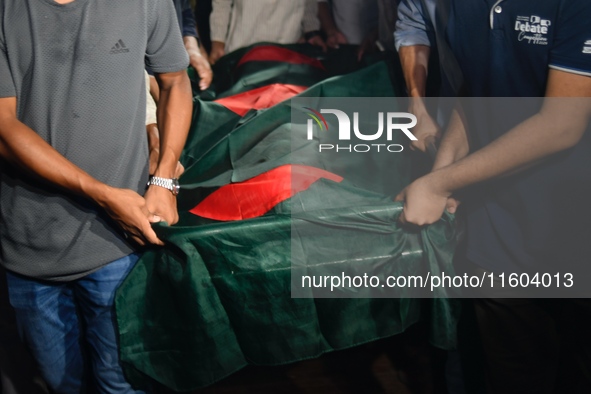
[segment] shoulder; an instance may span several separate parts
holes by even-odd
[[[577,19],[579,20],[587,18],[591,12],[591,1],[587,0],[560,0],[558,11],[559,13],[559,21],[567,21],[570,19]]]

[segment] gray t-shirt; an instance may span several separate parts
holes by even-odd
[[[180,71],[188,66],[188,57],[183,45],[173,4],[170,0],[76,0],[63,6],[51,0],[0,0],[0,97],[17,97],[18,119],[31,128],[66,158],[100,181],[115,187],[132,189],[143,195],[148,173],[148,152],[144,122],[145,108],[144,68],[146,64],[157,73]],[[74,280],[132,252],[134,248],[123,239],[117,225],[97,206],[91,202],[32,177],[11,166],[4,165],[0,177],[0,261],[9,271],[44,280]]]

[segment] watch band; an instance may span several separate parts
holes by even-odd
[[[147,186],[153,185],[161,187],[171,191],[174,196],[178,195],[180,189],[180,185],[177,178],[164,178],[153,176],[151,176],[149,182],[148,180]]]

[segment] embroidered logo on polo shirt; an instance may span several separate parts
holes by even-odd
[[[548,45],[548,41],[547,34],[552,23],[549,19],[544,19],[538,16],[533,15],[531,16],[517,16],[515,24],[515,30],[519,32],[518,41],[525,41],[529,44],[538,45]]]
[[[124,43],[120,38],[115,45],[114,45],[109,53],[112,54],[125,53],[129,52],[129,50],[125,45]]]
[[[591,54],[591,40],[587,40],[584,44],[582,52],[584,54]]]

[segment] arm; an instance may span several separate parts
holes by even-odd
[[[157,112],[159,136],[159,159],[154,175],[165,178],[174,178],[176,174],[178,161],[186,140],[190,126],[192,111],[192,94],[188,74],[182,70],[178,72],[155,74],[160,88],[160,95]],[[157,216],[170,224],[178,222],[178,213],[176,207],[176,198],[169,190],[156,186],[150,186],[146,192],[145,197],[148,209]]]
[[[227,37],[232,9],[233,0],[213,0],[212,5],[212,12],[210,16],[210,24],[212,45],[209,60],[211,64],[215,64],[216,61],[225,54],[225,44]]]
[[[427,75],[428,75],[428,64],[430,52],[430,47],[425,45],[413,45],[411,46],[401,46],[399,49],[399,55],[407,88],[408,93],[411,98],[421,98],[425,96]]]
[[[428,70],[428,66],[431,44],[427,32],[431,28],[425,19],[420,1],[403,0],[398,7],[398,15],[399,19],[396,25],[395,40],[398,51],[409,96],[409,111],[417,116],[418,125],[415,129],[415,135],[418,141],[412,141],[411,148],[426,152],[429,139],[437,139],[440,135],[439,127],[429,114],[425,106],[424,100]]]
[[[306,42],[312,45],[321,47],[323,51],[327,50],[326,44],[320,33],[320,23],[318,17],[318,4],[317,0],[305,0],[304,8],[304,12],[302,22],[302,28]]]
[[[429,114],[424,101],[427,77],[428,73],[428,65],[430,50],[430,46],[418,45],[411,46],[402,46],[399,50],[399,55],[407,88],[409,96],[409,112],[417,116],[417,126],[415,130],[416,141],[412,141],[411,148],[426,152],[427,146],[431,139],[437,140],[440,136],[440,127]]]
[[[432,171],[438,170],[456,162],[469,154],[469,143],[466,132],[465,123],[459,103],[451,114],[449,124],[444,134],[435,159]]]
[[[201,90],[205,90],[211,83],[212,77],[212,73],[207,56],[203,56],[204,51],[200,47],[197,39],[198,35],[196,23],[189,0],[185,0],[183,3],[182,16],[182,33],[184,45],[189,56],[190,65],[196,70],[200,78],[200,82],[199,85]]]
[[[153,175],[155,171],[158,164],[159,156],[159,132],[158,128],[157,123],[150,123],[146,125],[146,130],[148,139],[149,159],[149,174]]]
[[[433,223],[441,217],[448,197],[454,192],[469,186],[519,171],[552,155],[575,146],[581,139],[591,119],[591,77],[550,69],[545,101],[539,113],[528,119],[485,147],[452,164],[436,170],[412,183],[396,199],[405,201],[404,211],[400,221],[421,225]],[[560,101],[555,97],[569,97]]]
[[[147,97],[146,120],[146,129],[148,137],[149,159],[149,174],[154,176],[160,157],[160,135],[157,123],[157,107],[154,97],[158,98],[159,90],[158,83],[154,77],[151,75],[146,83],[148,88],[146,93]],[[177,162],[177,165],[174,178],[178,178],[184,172],[184,168],[180,162]]]
[[[364,38],[359,47],[357,51],[357,60],[360,62],[365,54],[373,53],[377,49],[383,50],[383,47],[380,49],[376,44],[378,40],[378,27],[372,28]]]
[[[465,122],[459,101],[451,115],[448,127],[445,132],[435,158],[432,171],[434,171],[452,164],[465,157],[469,154],[470,149],[465,126]],[[458,207],[461,202],[452,195],[447,199],[446,210],[452,214],[456,213]]]
[[[211,83],[213,75],[208,59],[204,57],[195,36],[184,36],[183,41],[189,57],[190,64],[197,72],[200,78],[199,86],[201,90],[207,89]]]
[[[145,77],[146,93],[146,129],[148,138],[149,160],[149,174],[153,175],[158,162],[159,152],[158,134],[156,111],[156,104],[152,94],[151,93],[151,80],[155,78],[149,76],[145,70],[144,73]]]
[[[35,132],[17,119],[16,111],[17,103],[16,97],[0,98],[0,155],[9,162],[36,176],[60,187],[70,192],[87,198],[101,207],[137,242],[142,245],[146,243],[163,244],[157,237],[150,225],[150,221],[159,221],[150,212],[144,199],[138,194],[131,190],[114,188],[98,181],[68,160],[46,142]]]
[[[318,1],[318,17],[322,30],[325,32],[327,40],[326,41],[327,46],[331,48],[338,48],[339,44],[347,44],[347,40],[343,33],[338,29],[334,21],[331,10],[330,6],[326,0],[321,0],[323,1]]]

